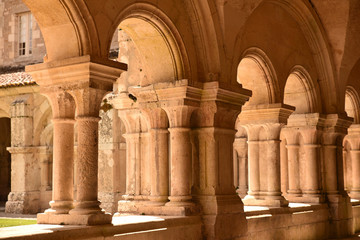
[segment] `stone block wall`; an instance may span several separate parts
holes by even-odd
[[[19,21],[18,16],[19,14],[29,12],[29,9],[23,4],[21,0],[0,0],[0,65],[0,69],[15,68],[23,68],[25,65],[42,62],[46,52],[44,41],[38,25],[32,16],[32,54],[25,56],[19,56],[18,49],[19,35]]]

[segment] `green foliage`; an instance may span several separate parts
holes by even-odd
[[[110,104],[109,104],[107,99],[105,99],[104,98],[103,103],[100,108],[102,110],[105,112],[106,112],[112,109],[114,107]]]
[[[5,227],[17,226],[24,225],[29,225],[38,223],[35,221],[37,220],[22,219],[18,219],[4,218],[0,218],[0,228]]]

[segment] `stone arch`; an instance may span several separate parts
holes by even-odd
[[[234,75],[236,70],[234,66],[242,56],[238,54],[252,46],[256,46],[262,49],[270,59],[276,72],[279,86],[283,89],[290,70],[296,65],[301,65],[305,67],[313,80],[319,83],[321,96],[323,111],[329,113],[336,113],[338,108],[339,94],[334,71],[335,71],[329,45],[326,39],[326,35],[319,20],[310,4],[303,1],[293,1],[265,0],[258,4],[247,19],[242,30],[238,33],[235,45],[235,55],[233,59],[232,75],[231,79],[235,79]],[[266,22],[268,24],[260,24]],[[281,26],[278,25],[281,21]]]
[[[311,113],[320,111],[319,105],[319,101],[316,94],[316,90],[312,82],[312,80],[308,72],[301,66],[295,66],[292,70],[286,82],[284,90],[284,103],[296,107],[294,113]]]
[[[9,118],[11,116],[7,113],[9,112],[4,111],[6,110],[0,109],[0,118],[5,118],[5,117]]]
[[[278,89],[276,74],[270,60],[263,51],[257,48],[250,48],[243,53],[243,57],[238,66],[237,71],[237,82],[241,84],[244,88],[252,90],[253,94],[248,103],[245,103],[250,105],[275,103],[279,98],[279,87]]]
[[[126,32],[134,42],[142,57],[143,63],[147,69],[150,78],[148,83],[171,81],[182,79],[190,77],[190,69],[184,44],[182,43],[181,36],[172,22],[161,10],[149,4],[141,3],[137,3],[126,8],[118,15],[111,28],[108,38],[109,45],[108,48],[110,48],[110,41],[115,31],[115,29],[120,28],[126,31]],[[164,70],[164,66],[170,66],[172,67]]]
[[[324,110],[329,113],[336,113],[338,105],[337,103],[340,99],[338,90],[338,84],[335,77],[335,69],[332,56],[331,55],[329,43],[326,39],[326,34],[323,28],[320,20],[310,3],[302,1],[295,1],[287,0],[283,1],[275,0],[266,0],[278,5],[287,10],[298,23],[306,39],[313,54],[313,58],[317,69],[318,79],[321,89],[322,99],[325,108]]]
[[[345,94],[345,111],[350,118],[351,116],[354,120],[354,124],[359,124],[360,122],[360,111],[359,113],[360,107],[360,99],[358,93],[355,89],[355,88],[351,86],[347,86]]]
[[[84,1],[75,2],[71,1],[42,0],[38,1],[24,0],[23,2],[27,5],[36,19],[41,29],[44,39],[47,51],[47,56],[45,60],[50,61],[86,55],[90,55],[101,56],[100,46],[98,36],[98,31],[95,26],[94,21]]]
[[[41,140],[42,142],[42,135],[46,128],[50,125],[52,125],[51,121],[52,117],[52,110],[49,103],[48,104],[47,98],[34,113],[35,118],[34,119],[34,139],[33,141],[35,146],[42,145]],[[40,111],[43,110],[44,112]]]
[[[42,146],[52,147],[53,145],[53,124],[51,123],[47,125],[41,133],[40,135],[40,139],[39,144]]]

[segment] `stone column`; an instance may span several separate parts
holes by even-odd
[[[235,176],[234,177],[237,183],[236,187],[238,187],[237,191],[240,197],[243,198],[246,196],[248,189],[248,156],[247,158],[248,150],[247,139],[243,137],[239,138],[235,138],[234,145],[234,162],[236,162],[235,168],[234,171]]]
[[[192,177],[191,155],[190,130],[190,118],[192,113],[195,108],[191,106],[181,105],[179,106],[170,106],[164,108],[168,116],[170,124],[169,133],[170,131],[170,147],[171,151],[170,153],[171,161],[170,165],[171,177],[171,194],[169,197],[170,202],[166,206],[184,206],[193,205],[191,193]]]
[[[339,238],[352,234],[352,207],[350,199],[344,190],[342,149],[343,137],[347,134],[347,129],[351,123],[351,119],[337,114],[330,114],[326,116],[322,137],[323,162],[325,171],[324,175],[325,181],[325,188],[326,196],[330,210],[330,235]]]
[[[40,223],[88,225],[105,224],[111,222],[111,216],[104,214],[99,206],[100,202],[97,200],[98,186],[98,127],[100,104],[106,92],[112,90],[113,83],[126,68],[126,65],[105,59],[95,58],[87,55],[64,60],[53,61],[35,65],[28,66],[26,70],[40,86],[43,92],[55,92],[60,89],[72,95],[75,102],[71,107],[76,107],[78,138],[76,171],[77,195],[74,209],[70,210],[68,214],[49,214],[41,219]],[[70,175],[70,171],[61,172],[62,167],[70,168],[72,167],[56,160],[56,156],[64,156],[69,162],[72,157],[68,156],[72,151],[67,149],[74,143],[68,139],[74,134],[71,132],[72,124],[61,115],[54,123],[54,189],[53,187],[55,202],[54,209],[55,213],[59,207],[57,203],[69,203],[70,194],[69,186],[64,187],[62,183],[71,184],[72,179]],[[57,191],[55,186],[57,183],[62,191]],[[67,179],[63,182],[56,177]],[[60,108],[60,113],[65,109]],[[64,209],[63,204],[60,209]],[[67,212],[69,207],[65,207]]]
[[[126,190],[125,195],[122,196],[123,200],[118,201],[118,212],[130,212],[132,213],[139,212],[139,207],[143,205],[144,201],[148,200],[148,196],[143,196],[141,191],[144,172],[142,172],[143,167],[142,164],[146,159],[142,159],[142,145],[144,133],[142,132],[148,127],[142,126],[141,117],[142,114],[139,108],[139,102],[131,99],[126,88],[116,98],[112,100],[114,106],[118,111],[118,115],[124,124],[127,133],[123,135],[126,140]]]
[[[51,182],[52,176],[52,170],[50,173],[50,167],[52,167],[52,162],[53,152],[52,147],[42,146],[40,147],[39,148],[39,155],[40,161],[41,167],[40,165],[41,171],[41,191],[45,191],[52,190],[52,180]]]
[[[250,197],[257,198],[259,194],[260,190],[260,184],[259,163],[259,141],[254,140],[250,140],[247,142],[248,146],[248,169],[249,183],[249,187],[247,199]]]
[[[328,144],[330,145],[323,145],[323,155],[326,162],[325,169],[325,185],[326,193],[331,195],[333,194],[337,194],[339,193],[338,189],[338,185],[337,164],[337,145],[333,145]]]
[[[269,203],[270,205],[275,206],[275,205],[280,206],[286,206],[289,204],[282,195],[281,191],[280,170],[280,131],[284,124],[278,123],[271,123],[266,125],[266,129],[268,133],[267,148],[267,157],[268,179],[267,190],[265,198]]]
[[[100,206],[97,195],[98,195],[98,124],[100,120],[99,115],[101,102],[106,93],[104,90],[91,88],[78,88],[70,91],[75,100],[77,108],[77,118],[76,116],[78,136],[76,172],[77,182],[77,190],[75,208],[69,212],[75,219],[80,219],[85,224],[102,224],[111,222],[111,215],[104,214]]]
[[[34,106],[34,98],[32,94],[25,94],[17,97],[11,105],[11,147],[7,148],[11,155],[11,191],[8,196],[8,200],[5,206],[5,212],[9,213],[26,214],[36,214],[40,209],[40,168],[38,159],[35,158],[35,154],[37,149],[33,147],[33,143],[32,139],[33,133],[33,114],[32,110]]]
[[[38,148],[39,152],[38,154],[40,163],[41,175],[40,201],[41,211],[42,212],[48,208],[49,208],[49,203],[52,199],[52,171],[53,148],[48,146],[39,146]]]
[[[75,120],[70,118],[53,118],[53,125],[54,132],[53,143],[53,193],[52,200],[50,203],[51,209],[44,212],[53,212],[57,214],[61,214],[68,213],[73,207],[73,172],[74,138],[74,124]]]
[[[145,103],[142,106],[142,111],[146,117],[150,127],[149,134],[150,132],[150,161],[151,183],[151,194],[149,198],[149,205],[154,206],[162,206],[167,202],[169,194],[169,145],[168,143],[169,139],[169,135],[168,126],[169,122],[165,111],[159,107],[150,105]]]
[[[306,183],[305,187],[303,191],[304,195],[310,197],[310,198],[315,197],[320,197],[320,190],[319,175],[318,150],[319,146],[318,144],[314,144],[308,143],[310,144],[305,144],[303,145],[305,157],[306,159],[305,169]]]
[[[126,140],[126,195],[123,196],[125,200],[134,200],[135,195],[140,195],[140,186],[141,188],[140,181],[139,171],[140,159],[140,133],[127,133],[123,135]]]
[[[288,153],[288,170],[289,182],[288,197],[296,197],[301,196],[300,182],[299,165],[299,145],[292,144],[292,145],[288,144],[286,146]]]

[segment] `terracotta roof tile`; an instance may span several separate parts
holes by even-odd
[[[1,74],[0,77],[0,88],[9,87],[19,86],[32,85],[36,84],[36,82],[32,79],[31,75],[28,74],[24,72],[14,72],[16,73]]]

